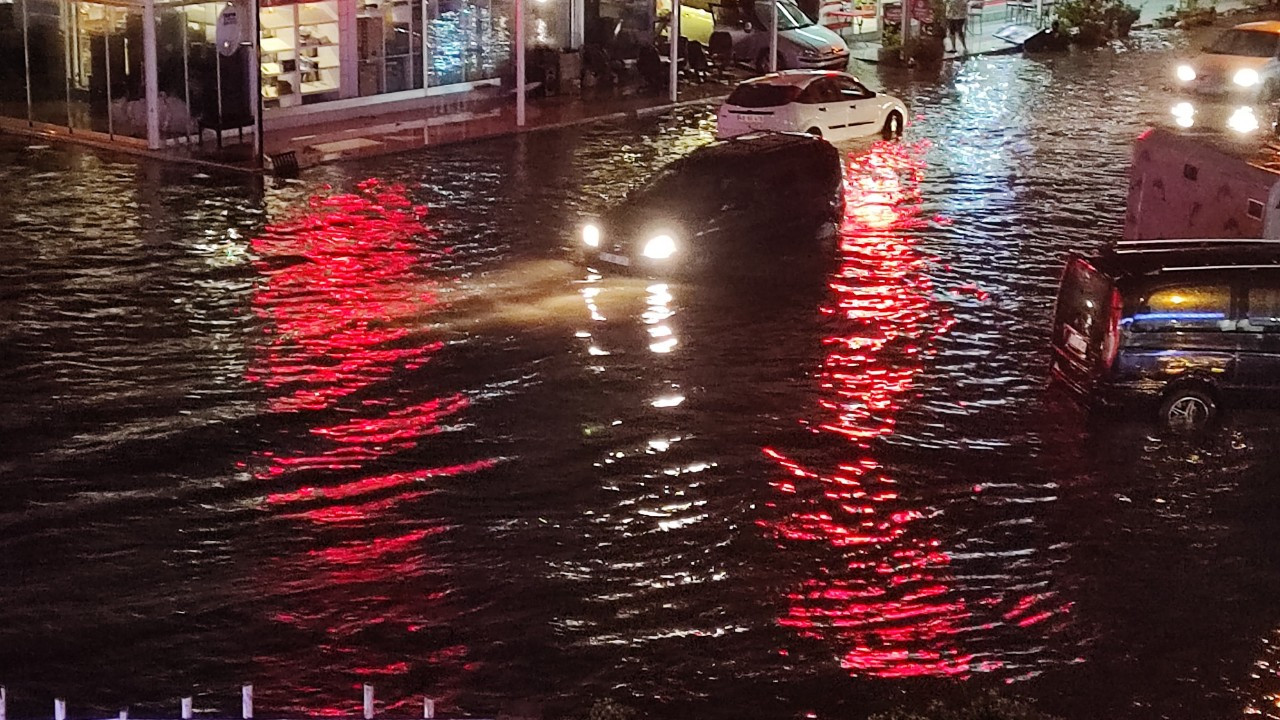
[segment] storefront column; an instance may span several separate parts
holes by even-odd
[[[25,81],[27,113],[27,117],[29,126],[33,126],[33,112],[30,69],[31,65],[29,43],[28,0],[22,0],[22,23]]]
[[[160,132],[157,47],[155,0],[144,0],[143,9],[143,69],[146,112],[147,141],[149,149],[160,149],[162,145]]]
[[[680,0],[672,0],[672,6],[668,30],[670,47],[669,52],[669,98],[672,103],[677,102],[678,92],[678,75],[679,71],[678,52],[680,32],[681,7]]]
[[[261,5],[258,0],[250,0],[248,14],[250,18],[249,29],[251,38],[248,77],[248,90],[252,117],[254,122],[254,161],[260,169],[263,165],[264,144],[263,100],[261,86],[262,73],[260,17]]]
[[[515,6],[514,10],[516,57],[517,127],[523,127],[526,122],[526,68],[525,15],[524,7],[526,0],[514,0]]]
[[[585,40],[585,0],[571,0],[570,7],[570,40],[569,47],[573,49],[581,50]]]

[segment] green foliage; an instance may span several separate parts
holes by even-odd
[[[1056,6],[1057,17],[1067,29],[1074,29],[1076,42],[1086,45],[1097,45],[1115,37],[1127,37],[1130,29],[1140,14],[1139,9],[1122,0],[1060,0]]]
[[[992,692],[979,697],[964,705],[950,706],[935,701],[924,713],[909,712],[898,710],[872,716],[871,720],[1059,720],[1054,717],[1036,710],[1030,702],[1016,698],[1003,697],[997,693]]]
[[[886,49],[896,49],[902,47],[902,38],[900,26],[893,24],[886,24],[882,32],[881,45]]]

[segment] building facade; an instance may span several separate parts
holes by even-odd
[[[195,141],[218,129],[252,133],[257,124],[255,94],[260,93],[264,126],[305,124],[309,118],[334,117],[346,113],[370,114],[370,105],[393,109],[434,95],[475,91],[513,78],[513,0],[241,0],[210,2],[163,0],[0,0],[0,123],[98,138],[156,149]],[[581,0],[519,0],[525,2],[528,46],[575,47],[581,42],[582,8]],[[258,36],[256,64],[253,37],[255,24]]]

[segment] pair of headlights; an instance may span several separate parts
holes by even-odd
[[[672,256],[676,250],[675,240],[669,235],[661,234],[655,236],[645,243],[642,253],[645,257],[653,259],[666,259]],[[581,231],[584,244],[592,248],[599,248],[601,239],[601,232],[598,226],[591,224],[586,224]]]
[[[1259,73],[1255,70],[1251,68],[1242,68],[1235,73],[1233,77],[1233,83],[1241,87],[1246,88],[1256,86],[1260,81]],[[1197,78],[1197,74],[1194,68],[1189,65],[1183,65],[1177,66],[1176,75],[1179,80],[1184,83],[1188,83],[1193,81]]]

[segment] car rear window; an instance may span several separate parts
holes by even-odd
[[[1068,265],[1063,277],[1057,302],[1055,327],[1067,325],[1086,339],[1091,347],[1100,344],[1105,331],[1106,316],[1109,309],[1111,280],[1082,259],[1076,257]]]
[[[800,92],[800,87],[788,85],[783,86],[758,83],[749,84],[739,85],[729,96],[726,103],[735,107],[756,108],[775,107],[785,105],[795,101]]]
[[[1277,34],[1262,31],[1233,29],[1226,32],[1217,39],[1209,48],[1209,53],[1254,57],[1270,57],[1275,55],[1280,44]]]

